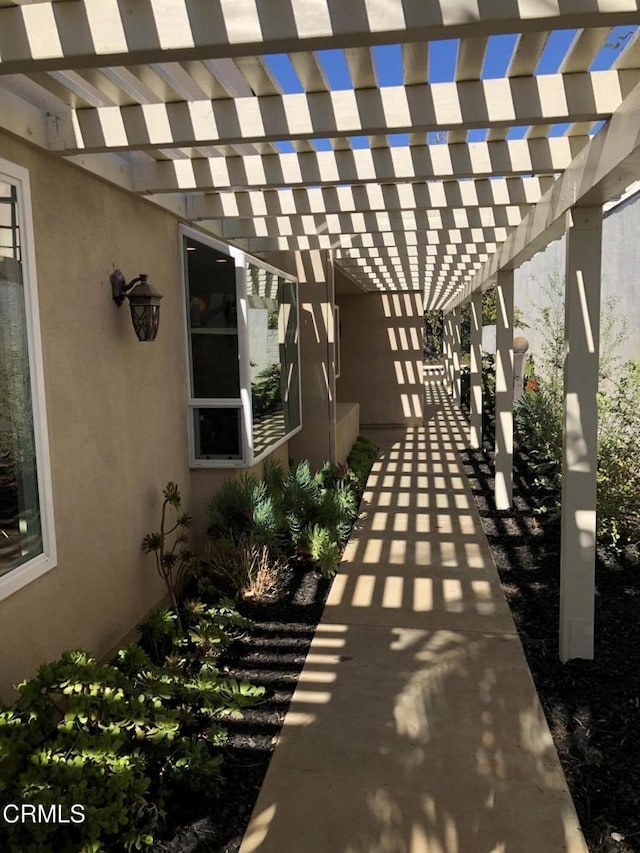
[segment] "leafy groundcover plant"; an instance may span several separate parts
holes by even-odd
[[[183,630],[178,629],[177,613],[169,609],[155,610],[142,626],[140,643],[127,646],[107,663],[99,663],[84,651],[67,652],[57,661],[43,665],[34,679],[21,683],[16,705],[0,710],[0,795],[3,803],[28,803],[43,808],[81,806],[73,815],[82,822],[29,822],[4,825],[1,849],[17,853],[140,850],[150,845],[200,809],[211,809],[211,800],[217,796],[225,738],[224,719],[261,700],[265,689],[224,677],[217,666],[220,655],[249,625],[230,602],[211,599],[208,585],[192,579],[190,593],[180,604]]]

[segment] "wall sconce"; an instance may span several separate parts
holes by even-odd
[[[161,295],[148,283],[146,274],[142,274],[128,283],[120,270],[115,270],[110,277],[113,299],[118,306],[122,304],[126,296],[129,300],[132,322],[137,336],[140,341],[153,341],[157,334],[159,323],[159,315]]]

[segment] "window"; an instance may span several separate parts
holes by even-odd
[[[0,409],[0,599],[11,594],[55,565],[51,495],[43,388],[28,176],[25,170],[0,160],[0,398],[2,402]]]
[[[185,275],[187,288],[188,322],[192,432],[196,460],[241,460],[243,456],[241,429],[241,409],[236,277],[234,260],[229,255],[190,237],[183,236]]]
[[[296,285],[274,271],[249,263],[247,267],[247,303],[248,353],[251,381],[252,425],[253,451],[255,457],[261,455],[300,426],[300,411],[296,291]]]
[[[249,466],[269,453],[301,428],[297,284],[293,279],[242,252],[187,228],[182,228],[190,375],[190,460],[193,467]]]

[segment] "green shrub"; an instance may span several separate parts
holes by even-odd
[[[438,363],[443,361],[443,312],[439,310],[428,310],[424,312],[425,330],[424,352],[426,363]],[[461,360],[466,360],[470,351],[471,305],[468,303],[462,306],[460,327],[461,341]],[[486,290],[482,295],[482,322],[484,326],[497,324],[496,289]],[[521,311],[516,307],[514,311],[514,324],[517,328],[526,329],[528,325]]]
[[[81,804],[85,807],[85,822],[79,825],[37,824],[14,824],[6,827],[8,849],[17,851],[42,849],[72,851],[118,842],[126,849],[137,849],[150,844],[164,814],[153,801],[148,756],[152,738],[173,738],[177,727],[175,713],[160,701],[158,708],[147,694],[137,694],[131,680],[111,666],[99,664],[83,652],[70,652],[52,664],[43,665],[35,678],[18,686],[19,697],[15,707],[0,714],[0,786],[4,801],[48,806],[56,803]]]
[[[335,487],[324,490],[318,508],[316,518],[311,520],[307,526],[318,524],[331,532],[332,537],[340,544],[344,544],[348,538],[355,518],[357,514],[357,498],[355,492],[342,482],[338,482]]]
[[[616,551],[635,546],[640,538],[640,464],[636,449],[637,437],[640,433],[640,363],[631,361],[618,380],[607,383],[609,389],[600,391],[598,397],[599,423],[597,483],[597,536],[599,544]],[[538,379],[538,390],[525,391],[521,402],[514,409],[514,428],[519,444],[526,449],[534,463],[534,485],[556,490],[559,502],[563,453],[563,404],[561,395],[545,379]]]
[[[374,462],[379,457],[379,449],[372,441],[359,434],[347,458],[347,463],[349,467],[354,473],[357,478],[360,492],[364,491],[370,470]]]
[[[536,456],[541,461],[549,461],[561,466],[562,459],[563,423],[563,406],[561,398],[551,390],[545,382],[539,381],[538,390],[524,390],[521,402],[514,407],[514,430],[522,446],[529,450],[535,460]]]
[[[327,464],[315,475],[311,471],[307,461],[291,468],[284,487],[284,505],[288,527],[287,533],[292,546],[306,549],[324,575],[332,574],[336,569],[328,570],[326,558],[318,559],[319,550],[308,547],[314,529],[324,530],[335,546],[332,559],[335,567],[339,564],[341,549],[348,537],[357,513],[358,499],[357,484],[348,471]],[[337,551],[337,563],[334,557]]]
[[[247,474],[240,477],[226,480],[210,500],[207,506],[210,525],[209,532],[213,534],[227,535],[229,533],[245,533],[250,530],[253,517],[254,495],[261,482],[253,475]]]
[[[599,544],[615,551],[626,549],[636,550],[640,539],[640,462],[636,450],[637,437],[640,433],[640,363],[632,361],[623,366],[616,351],[624,335],[625,324],[616,318],[616,301],[609,300],[604,309],[601,326],[601,357],[599,370],[598,417],[597,520],[597,538]],[[525,390],[522,400],[514,409],[514,428],[518,442],[528,453],[534,462],[534,485],[557,493],[551,503],[559,506],[563,449],[564,400],[563,375],[564,353],[564,304],[562,300],[563,287],[559,279],[550,279],[542,289],[550,303],[537,310],[536,325],[543,330],[543,340],[534,375],[528,377],[531,390]]]
[[[268,598],[275,587],[288,559],[298,554],[307,556],[325,576],[334,573],[357,514],[359,500],[373,460],[378,456],[378,447],[360,436],[349,457],[350,467],[326,464],[315,473],[306,459],[291,465],[286,473],[280,464],[272,461],[265,463],[263,479],[252,476],[226,481],[208,504],[210,524],[208,554],[203,570],[213,582],[223,586],[234,594],[260,599]],[[324,545],[311,548],[309,543],[318,541],[319,535]]]
[[[151,611],[140,627],[140,646],[157,664],[161,663],[170,652],[176,640],[178,629],[176,613],[172,609],[159,607]]]
[[[495,386],[496,382],[495,373],[495,355],[488,353],[483,353],[481,366],[482,370],[482,405],[485,412],[493,412],[495,408]],[[470,367],[466,365],[460,368],[461,394],[461,405],[468,413],[470,410]]]
[[[0,792],[5,803],[27,803],[44,807],[82,805],[85,819],[82,823],[7,823],[2,848],[14,853],[48,850],[72,853],[113,849],[138,850],[152,845],[165,828],[183,818],[186,811],[200,800],[193,795],[215,796],[220,779],[225,732],[220,723],[227,715],[237,716],[261,698],[265,689],[222,676],[215,664],[221,650],[248,625],[228,601],[213,606],[197,600],[184,601],[183,614],[187,631],[178,631],[176,614],[156,610],[142,628],[148,649],[133,644],[120,651],[111,663],[99,664],[84,651],[68,652],[57,661],[42,666],[34,678],[19,685],[15,707],[0,709]]]
[[[598,536],[602,543],[616,550],[628,547],[637,553],[640,536],[640,458],[637,452],[637,442],[640,435],[640,361],[630,361],[611,392],[599,394],[599,411],[600,423],[598,449]]]
[[[287,474],[283,466],[279,461],[272,458],[265,459],[263,467],[263,481],[265,484],[269,495],[275,499],[282,494]]]
[[[324,578],[330,578],[336,573],[341,560],[341,550],[333,531],[318,524],[307,529],[307,539],[306,543],[312,560],[316,563]]]
[[[279,362],[262,370],[256,377],[251,386],[252,406],[253,414],[258,417],[272,413],[282,408],[281,366]]]
[[[275,491],[270,493],[267,481],[260,481],[255,475],[245,475],[239,478],[227,480],[209,502],[208,507],[209,521],[209,535],[213,537],[232,538],[237,539],[244,536],[249,536],[257,543],[274,549],[278,546],[283,535],[285,523],[281,500]]]
[[[288,523],[294,522],[294,526],[303,528],[317,519],[322,501],[323,495],[323,487],[321,475],[312,473],[309,462],[305,460],[290,467],[284,486],[283,503]]]
[[[426,361],[437,361],[442,359],[443,316],[441,311],[425,311],[424,315],[425,325],[424,348],[424,353]]]

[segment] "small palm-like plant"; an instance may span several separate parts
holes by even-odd
[[[191,523],[191,516],[181,512],[181,496],[177,484],[169,482],[163,492],[164,499],[162,506],[160,531],[149,534],[143,538],[142,548],[147,553],[153,553],[158,573],[165,583],[171,604],[175,612],[179,628],[182,629],[178,604],[178,596],[183,584],[195,563],[195,554],[186,547],[188,540],[187,530]],[[167,511],[170,507],[177,514],[174,524],[168,528]]]

